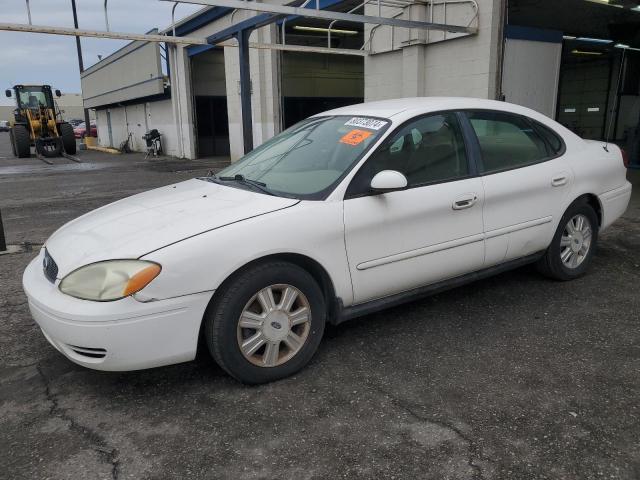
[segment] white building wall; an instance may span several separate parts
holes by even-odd
[[[180,156],[178,140],[172,114],[172,103],[170,99],[164,100],[96,110],[98,141],[99,146],[118,148],[127,138],[131,132],[130,148],[134,151],[146,152],[146,143],[141,137],[151,129],[157,129],[162,135],[162,144],[165,154],[176,156]]]
[[[394,97],[425,96],[464,96],[484,98],[497,98],[497,83],[502,40],[501,26],[503,0],[478,0],[478,34],[468,36],[446,33],[433,31],[427,32],[378,26],[370,43],[371,55],[365,58],[365,100],[369,101]],[[447,11],[446,24],[466,25],[473,17],[473,10],[466,4],[450,4]],[[427,7],[414,9],[411,13],[407,12],[397,18],[431,21],[431,15]],[[445,23],[442,6],[435,8],[433,22]],[[366,8],[366,14],[375,14],[377,7],[369,4]],[[398,9],[386,9],[385,16],[400,13]],[[367,40],[373,27],[369,26],[364,30]]]

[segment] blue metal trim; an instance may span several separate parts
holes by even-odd
[[[187,47],[186,52],[187,50],[187,56],[190,57],[194,56],[209,50],[213,48],[216,48],[212,45],[195,45],[193,46]]]
[[[321,10],[335,5],[343,2],[345,0],[319,0],[319,6]],[[316,9],[315,0],[312,0],[310,4],[302,8],[311,9]],[[286,18],[287,22],[291,21],[297,18],[305,18],[298,16],[293,15]],[[282,20],[278,20],[277,25],[281,25],[284,19],[280,19]]]
[[[224,7],[215,7],[179,25],[175,27],[176,36],[184,36],[226,15],[232,11],[232,9]]]
[[[284,15],[268,13],[264,13],[249,18],[222,30],[213,35],[207,37],[208,44],[212,44],[224,41],[236,36],[240,31],[255,29],[273,23],[281,24],[285,17]],[[192,46],[187,48],[187,55],[190,57],[208,50],[214,46],[203,45]],[[320,9],[324,9],[342,2],[345,0],[319,0],[319,5]],[[303,8],[312,9],[316,9],[315,0],[312,0],[311,3]],[[287,16],[287,22],[296,18],[301,18],[298,16]],[[176,28],[176,34],[179,32]]]
[[[213,44],[230,39],[241,32],[258,28],[272,23],[283,16],[278,14],[264,13],[265,14],[260,14],[235,24],[216,33],[206,38],[209,44]]]
[[[512,25],[507,25],[505,31],[505,38],[552,43],[562,43],[563,39],[563,32],[555,30],[527,27]]]

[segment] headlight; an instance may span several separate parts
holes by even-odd
[[[70,273],[61,281],[59,288],[63,293],[80,299],[98,301],[113,301],[129,296],[141,290],[153,280],[161,271],[161,266],[153,262],[138,260],[114,260],[94,263],[80,268]]]

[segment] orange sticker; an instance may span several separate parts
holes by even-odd
[[[343,136],[340,140],[340,142],[346,144],[354,146],[359,144],[372,135],[372,132],[356,129],[349,132]]]

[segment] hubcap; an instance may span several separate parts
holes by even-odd
[[[311,321],[311,310],[307,299],[301,291],[290,285],[278,284],[266,287],[255,294],[245,306],[238,321],[237,332],[238,345],[244,357],[253,364],[262,367],[272,367],[284,364],[300,351],[306,341],[309,334]]]
[[[562,235],[560,245],[560,257],[565,267],[572,269],[578,268],[587,256],[590,249],[592,234],[591,223],[585,215],[579,214],[570,219],[565,228]]]

